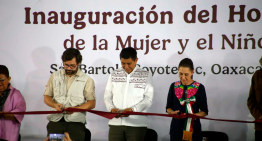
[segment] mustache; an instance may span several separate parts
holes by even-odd
[[[69,70],[65,69],[65,73],[69,75],[73,74],[77,72],[77,68],[76,70]]]

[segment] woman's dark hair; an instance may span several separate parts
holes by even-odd
[[[9,72],[8,68],[4,65],[0,65],[0,74],[2,74],[6,76],[8,79],[9,77]]]
[[[181,60],[178,67],[186,67],[190,69],[192,72],[194,70],[194,66],[192,60],[188,58],[183,58],[185,59]]]
[[[126,47],[128,48],[123,48],[120,54],[120,60],[122,58],[127,59],[131,58],[134,62],[137,58],[137,52],[134,48],[130,47]]]
[[[181,60],[178,67],[186,67],[190,69],[192,72],[194,69],[193,61],[192,60],[188,58],[183,58],[185,59]],[[191,79],[193,79],[193,75],[192,74]]]
[[[78,50],[74,48],[68,48],[70,49],[66,49],[63,53],[62,57],[61,58],[63,62],[73,60],[71,59],[76,58],[76,60],[77,64],[81,62],[82,62],[82,56],[79,50]]]

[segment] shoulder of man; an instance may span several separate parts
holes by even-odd
[[[261,69],[259,70],[258,70],[254,73],[252,78],[255,80],[257,80],[261,77],[262,79],[262,69]]]
[[[51,74],[52,75],[54,76],[55,75],[61,74],[60,73],[64,70],[60,69],[56,71]]]
[[[258,70],[256,70],[254,74],[255,77],[255,75],[262,76],[262,69]]]
[[[79,77],[84,78],[85,80],[85,78],[94,80],[89,76],[89,75],[85,73],[80,69],[79,70]]]
[[[133,74],[130,76],[134,77],[147,78],[152,77],[152,74],[150,72],[139,67],[137,67],[136,70],[134,70]]]
[[[65,70],[62,69],[60,69],[54,72],[50,75],[50,78],[52,78],[52,80],[56,80],[61,78],[62,72],[63,71]]]
[[[137,66],[136,72],[137,71],[144,72],[148,72],[149,74],[149,71],[148,71]]]

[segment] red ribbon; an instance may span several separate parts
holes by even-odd
[[[262,120],[248,121],[237,120],[219,119],[210,118],[202,117],[191,114],[185,114],[187,115],[182,114],[178,115],[174,114],[166,114],[152,113],[134,112],[126,112],[120,114],[127,115],[138,115],[151,116],[155,116],[170,117],[183,119],[184,118],[196,118],[210,120],[220,121],[231,122],[248,123],[262,123]],[[88,110],[72,108],[68,108],[64,111],[73,112],[88,112],[104,117],[108,119],[112,119],[112,118],[116,117],[117,113],[106,112],[102,111],[92,110]],[[28,111],[29,112],[8,112],[0,113],[0,115],[3,114],[16,114],[31,115],[48,114],[56,114],[63,113],[63,111]]]

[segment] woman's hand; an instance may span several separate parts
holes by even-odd
[[[179,115],[180,110],[173,111],[170,107],[167,111],[168,114],[172,115],[176,114],[174,115]],[[177,118],[175,119],[179,119],[181,118]],[[174,118],[175,118],[175,117],[174,116]]]
[[[8,120],[17,121],[18,122],[14,115],[15,114],[1,114],[0,117],[1,118],[6,119],[4,120]],[[5,112],[1,112],[0,110],[0,113],[3,113]]]
[[[174,111],[170,108],[168,108],[167,111],[168,114],[177,114],[181,111],[178,110]]]
[[[180,111],[180,110],[173,111],[172,109],[172,111],[170,110],[169,114],[174,114],[178,115]]]
[[[197,113],[194,113],[194,115],[198,116],[203,117],[207,115],[205,112],[201,111]]]

